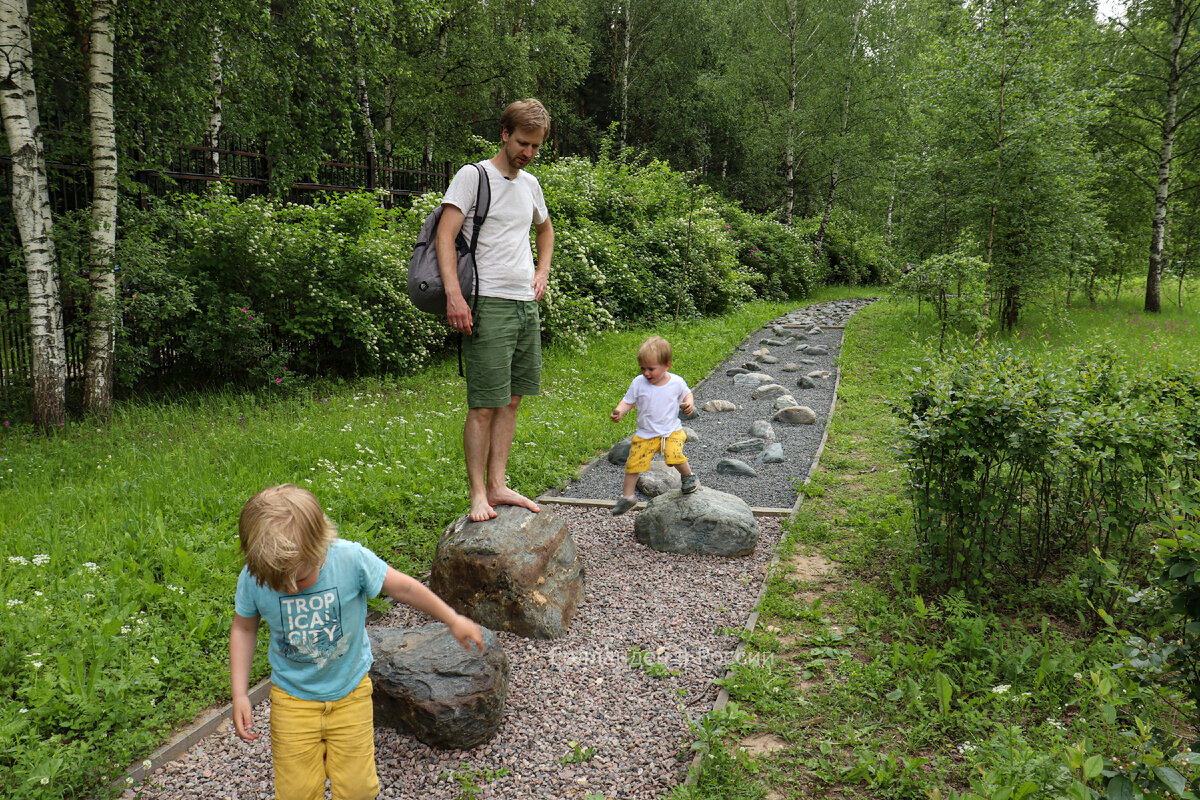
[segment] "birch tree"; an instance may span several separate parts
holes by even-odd
[[[36,91],[33,75],[32,47],[27,0],[0,0],[0,107],[12,160],[12,206],[25,260],[29,299],[33,410],[35,424],[44,429],[62,426],[65,422],[66,353],[55,251],[51,237],[52,223]]]
[[[111,412],[116,298],[112,259],[115,247],[117,220],[117,155],[114,119],[113,84],[114,50],[112,16],[116,0],[93,0],[89,47],[89,105],[93,183],[89,270],[90,304],[83,401],[85,412],[106,415]]]

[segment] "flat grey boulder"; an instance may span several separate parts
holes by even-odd
[[[779,363],[779,358],[775,356],[767,354],[769,355],[763,355],[758,357],[758,361],[764,364],[775,364]]]
[[[786,342],[780,339],[770,338],[764,338],[761,342],[761,344],[767,347],[780,347],[785,346]],[[785,334],[776,334],[782,336]]]
[[[723,458],[718,461],[715,468],[718,473],[728,475],[740,475],[750,477],[757,477],[757,473],[750,465],[743,461],[733,458]]]
[[[773,376],[760,372],[749,372],[747,373],[735,376],[733,381],[735,386],[757,386],[766,383],[772,383],[776,381]]]
[[[806,352],[809,355],[827,355],[829,352],[828,346],[818,344],[809,346]]]
[[[702,437],[692,428],[688,426],[682,426],[682,429],[685,435],[685,442],[698,443],[702,441]]]
[[[431,569],[430,588],[456,610],[492,630],[505,630],[527,638],[546,639],[564,636],[583,596],[584,569],[578,558],[576,545],[564,521],[548,509],[537,513],[515,506],[496,506],[497,518],[473,523],[464,515],[449,525],[438,541]]]
[[[730,401],[721,399],[715,399],[704,402],[703,410],[711,413],[716,412],[716,413],[723,412],[733,411],[737,409],[737,405]]]
[[[511,671],[508,659],[499,640],[491,630],[483,628],[484,649],[465,650],[444,624],[435,622],[413,629],[389,628],[368,628],[368,634],[374,659],[369,675],[374,686],[373,698],[375,724],[409,732],[428,746],[451,749],[469,749],[489,741],[499,729],[507,696]]]
[[[815,413],[811,408],[804,406],[792,406],[778,411],[772,418],[774,422],[790,425],[812,424],[816,422],[816,417]]]
[[[740,374],[744,374],[750,370],[741,367],[736,367],[726,370],[725,374],[730,377],[732,377]]]
[[[791,394],[785,394],[774,399],[773,407],[778,410],[799,405],[798,401]]]
[[[828,371],[824,370],[815,370],[808,373],[809,378],[822,379],[826,379],[830,377],[832,373]]]
[[[744,362],[743,366],[746,372],[754,373],[759,371],[761,366],[757,361]]]
[[[784,372],[797,372],[801,369],[800,365],[794,362],[789,362],[782,365],[779,369]]]
[[[752,398],[757,400],[760,399],[771,399],[778,397],[787,393],[787,389],[782,385],[775,383],[761,385],[752,392]]]
[[[739,453],[746,452],[761,452],[765,446],[764,440],[760,438],[752,438],[733,443],[726,448],[727,452]]]
[[[689,420],[694,419],[699,416],[699,412],[694,407],[691,413],[686,412],[681,408],[677,415],[679,419],[685,421]]]
[[[621,466],[626,463],[631,448],[631,444],[630,440],[623,440],[614,445],[607,454],[607,460],[612,464]]]
[[[660,461],[652,461],[650,468],[640,475],[636,485],[637,490],[649,497],[656,497],[670,491],[681,489],[681,475],[677,469]]]
[[[765,420],[757,420],[751,424],[748,432],[751,437],[763,439],[775,439],[776,435],[769,421]]]
[[[755,464],[768,464],[781,463],[786,461],[782,444],[778,442],[771,442],[762,453],[755,457]]]
[[[690,494],[673,492],[653,498],[635,521],[634,534],[637,541],[657,551],[692,555],[743,556],[753,552],[760,534],[759,526],[748,504],[734,495],[703,487]]]

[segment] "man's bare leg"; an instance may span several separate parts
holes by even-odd
[[[491,506],[500,505],[511,505],[523,507],[535,512],[540,512],[539,506],[530,499],[507,487],[506,482],[506,469],[514,435],[517,410],[522,396],[512,395],[510,405],[501,408],[497,408],[491,422],[491,436],[487,464],[486,500]]]
[[[469,408],[463,432],[464,451],[469,483],[470,508],[469,517],[471,521],[479,522],[494,518],[498,516],[488,499],[486,479],[487,466],[489,461],[492,437],[491,430],[499,409],[489,408]]]

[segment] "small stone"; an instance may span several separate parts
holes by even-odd
[[[816,417],[815,413],[811,408],[804,406],[795,406],[779,410],[771,419],[775,422],[791,425],[812,424],[816,422]]]
[[[771,383],[760,386],[752,392],[753,399],[772,399],[787,393],[787,389],[781,385],[776,383]]]
[[[788,393],[779,397],[775,398],[773,405],[774,408],[778,410],[798,405],[798,401]]]
[[[807,352],[810,346],[810,345],[802,343],[796,347],[796,352]]]
[[[685,411],[681,408],[678,413],[678,419],[685,421],[694,419],[700,415],[693,405],[693,410],[689,413]]]
[[[758,358],[768,355],[770,352],[768,348],[760,348],[753,351],[752,350],[752,354]]]
[[[737,406],[729,400],[716,399],[705,402],[703,410],[711,413],[718,412],[725,412],[737,410]]]
[[[687,426],[682,426],[682,429],[685,435],[685,441],[689,443],[701,443],[704,438],[692,428]]]
[[[810,345],[806,352],[809,355],[827,355],[829,352],[828,347],[824,345]]]
[[[761,363],[768,364],[775,364],[779,363],[779,358],[775,356],[771,355],[764,355],[757,358]]]
[[[677,469],[657,460],[652,462],[650,468],[639,476],[636,486],[636,490],[649,497],[653,498],[671,491],[680,489],[681,483],[681,476]]]
[[[726,448],[728,452],[740,453],[743,452],[760,452],[764,449],[765,443],[763,439],[759,438],[753,438],[733,443]]]
[[[748,432],[750,436],[762,439],[775,439],[776,435],[769,421],[765,420],[757,420],[751,424]]]
[[[789,362],[779,367],[780,371],[791,373],[800,371],[801,367],[797,363],[793,362]]]
[[[784,341],[772,338],[767,338],[762,340],[761,344],[767,347],[781,347],[785,345]]]
[[[730,458],[724,458],[719,460],[716,466],[716,471],[721,474],[730,475],[739,475],[753,477],[757,477],[757,472],[748,464],[738,459]]]
[[[814,326],[807,332],[811,335],[818,335],[822,333],[822,329],[818,326]]]
[[[808,373],[808,375],[811,378],[826,379],[830,377],[831,373],[827,371],[823,370],[816,370]]]
[[[786,461],[782,444],[778,442],[773,442],[761,453],[754,460],[756,464],[768,464],[781,463]]]
[[[628,458],[631,446],[630,440],[624,440],[614,445],[610,450],[607,456],[609,463],[620,466],[625,464]]]
[[[748,372],[748,370],[742,367],[735,367],[727,370],[725,374],[730,377],[732,377],[740,374],[744,374]]]
[[[755,371],[746,373],[741,375],[734,376],[734,386],[742,387],[757,386],[766,383],[775,383],[775,378],[765,373]]]
[[[743,367],[746,372],[754,373],[759,371],[761,365],[755,361],[744,362]]]

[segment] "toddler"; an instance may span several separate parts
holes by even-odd
[[[367,673],[373,660],[365,626],[368,599],[382,592],[445,623],[464,648],[483,647],[481,630],[475,622],[455,612],[423,584],[391,567],[362,545],[337,538],[336,530],[311,492],[289,484],[267,488],[250,498],[240,513],[239,530],[244,566],[238,578],[230,643],[230,670],[233,702],[232,715],[237,736],[249,742],[255,739],[252,705],[248,696],[248,682],[260,621],[265,617],[270,635],[268,657],[272,672],[270,728],[276,800],[324,800],[326,778],[337,800],[371,800],[380,792],[374,757],[372,686]]]
[[[653,455],[661,450],[667,464],[676,468],[681,474],[681,489],[684,494],[694,492],[699,485],[683,452],[683,444],[686,438],[678,415],[679,409],[691,415],[694,405],[693,396],[686,383],[680,376],[670,373],[672,353],[670,344],[662,337],[652,336],[643,343],[637,353],[641,374],[633,379],[623,399],[610,414],[612,421],[618,421],[632,408],[637,408],[637,427],[626,464],[623,493],[612,509],[612,515],[622,515],[636,504],[635,490],[639,475],[650,467]]]

